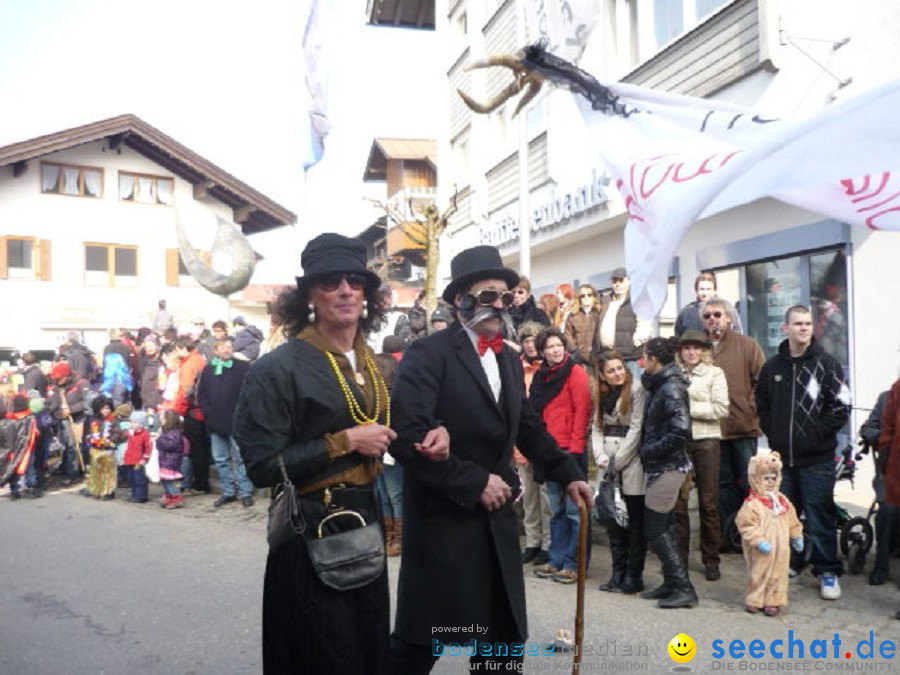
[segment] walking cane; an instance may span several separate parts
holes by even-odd
[[[587,505],[582,498],[579,502],[579,537],[576,610],[574,645],[575,651],[572,671],[573,675],[579,675],[582,659],[584,628],[584,599],[587,557],[588,511]]]

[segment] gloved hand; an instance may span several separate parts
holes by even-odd
[[[795,551],[799,553],[803,551],[804,547],[804,541],[802,537],[796,537],[791,540],[791,546]]]
[[[764,540],[757,545],[758,550],[762,553],[767,554],[773,550],[771,545],[768,541]]]

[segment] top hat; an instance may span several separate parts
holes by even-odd
[[[299,287],[309,283],[319,276],[336,273],[361,273],[367,280],[367,289],[378,287],[381,283],[380,277],[366,267],[366,247],[360,240],[333,233],[324,233],[309,241],[301,254],[301,265],[305,275],[295,278]]]
[[[495,247],[487,245],[480,245],[465,250],[456,255],[451,262],[451,274],[452,280],[445,289],[442,296],[445,301],[452,305],[458,292],[476,282],[485,279],[500,279],[505,281],[510,289],[514,288],[519,282],[519,273],[504,266],[499,252]]]

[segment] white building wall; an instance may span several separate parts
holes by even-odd
[[[0,280],[0,346],[21,349],[52,349],[68,330],[83,330],[89,346],[102,348],[108,341],[106,330],[112,327],[136,328],[148,325],[160,299],[165,299],[178,324],[186,324],[195,316],[203,317],[209,326],[213,320],[229,317],[228,301],[207,291],[189,277],[181,277],[179,287],[166,286],[166,249],[178,248],[175,221],[180,217],[195,249],[210,250],[215,233],[215,215],[231,220],[232,210],[217,200],[195,201],[191,184],[127,147],[121,145],[121,155],[104,147],[102,140],[42,157],[45,161],[102,168],[104,172],[102,198],[92,198],[40,193],[41,160],[31,160],[26,173],[15,179],[9,166],[0,177],[0,234],[51,240],[52,280],[16,279]],[[138,246],[138,287],[126,289],[85,286],[84,276],[84,242]],[[121,202],[118,198],[118,174],[119,170],[174,178],[174,206]]]

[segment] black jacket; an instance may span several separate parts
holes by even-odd
[[[250,369],[244,381],[233,423],[232,434],[239,445],[248,476],[257,487],[271,487],[283,481],[276,456],[281,452],[288,473],[298,489],[316,484],[329,477],[337,475],[360,462],[360,454],[353,452],[337,457],[330,457],[326,437],[354,426],[346,400],[331,367],[321,351],[303,340],[293,339],[258,359]]]
[[[676,362],[665,366],[654,374],[646,373],[642,374],[642,386],[646,393],[640,453],[643,467],[646,473],[660,474],[666,471],[683,467],[690,464],[686,449],[687,441],[691,439],[691,425],[688,390],[689,383]]]
[[[413,644],[430,645],[433,625],[451,630],[437,638],[450,643],[478,636],[465,632],[470,625],[491,626],[497,595],[506,596],[519,640],[527,636],[525,593],[516,513],[512,499],[499,509],[488,513],[478,502],[491,472],[500,476],[516,491],[519,484],[511,467],[513,445],[543,470],[548,478],[565,484],[585,477],[573,459],[561,450],[525,397],[523,372],[518,356],[506,345],[497,357],[501,384],[500,402],[496,402],[474,346],[465,330],[459,324],[412,343],[400,363],[392,394],[392,426],[398,434],[389,451],[404,467],[404,517],[403,562],[400,573],[395,630],[400,638]],[[412,446],[438,425],[444,425],[450,434],[450,458],[444,461],[428,461]]]
[[[550,320],[544,311],[537,307],[535,303],[534,296],[530,296],[522,305],[509,307],[509,315],[517,332],[523,322],[529,321],[536,322],[546,326],[550,326]],[[518,339],[514,335],[512,339]]]
[[[215,376],[215,366],[211,364],[207,365],[202,372],[199,380],[197,397],[198,403],[203,413],[207,431],[229,437],[232,433],[233,418],[244,380],[251,366],[247,363],[233,358],[231,368],[223,368],[221,375]]]
[[[837,434],[848,420],[850,413],[850,394],[841,365],[813,338],[810,345],[802,356],[792,358],[787,339],[782,342],[776,355],[765,363],[760,373],[755,395],[760,427],[767,437],[771,449],[779,451],[788,467],[807,466],[833,458],[837,442]]]

